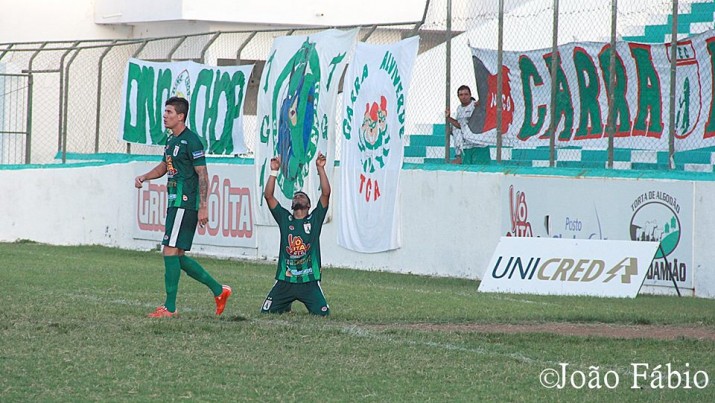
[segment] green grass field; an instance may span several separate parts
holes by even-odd
[[[285,316],[259,314],[260,304],[273,283],[274,264],[197,258],[219,281],[232,285],[235,291],[223,316],[215,318],[213,298],[206,288],[183,274],[177,303],[181,317],[157,320],[145,316],[163,301],[163,265],[160,253],[129,251],[100,247],[60,247],[27,243],[0,243],[0,402],[53,401],[431,401],[715,401],[715,340],[680,337],[671,340],[653,339],[647,330],[667,327],[694,328],[715,334],[715,300],[641,295],[634,299],[532,296],[478,293],[476,281],[325,268],[323,287],[333,312],[329,318],[310,317],[301,305],[294,305],[294,312]],[[550,332],[520,333],[482,332],[469,326],[548,324],[592,323],[615,328],[638,325],[644,329],[642,338],[561,335]],[[552,382],[562,369],[561,363],[567,364],[565,388],[546,388],[539,379]],[[681,375],[680,388],[668,388],[668,363],[671,369],[671,385],[675,384],[674,370]]]

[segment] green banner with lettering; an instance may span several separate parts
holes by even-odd
[[[126,142],[150,145],[165,145],[168,133],[163,124],[164,103],[169,97],[178,96],[187,99],[190,105],[186,123],[191,130],[197,133],[202,140],[209,154],[225,155],[238,154],[247,152],[244,136],[243,123],[243,105],[249,80],[253,65],[216,67],[204,65],[193,62],[176,62],[160,63],[143,61],[138,59],[129,59],[124,78],[120,127],[120,138]]]
[[[715,29],[677,41],[675,52],[675,98],[671,100],[671,43],[649,44],[620,41],[615,44],[615,55],[609,43],[577,42],[559,45],[555,60],[552,49],[504,52],[501,69],[502,107],[501,131],[504,144],[517,148],[549,147],[552,133],[557,147],[580,147],[586,149],[607,149],[609,140],[608,128],[610,81],[613,73],[613,145],[618,148],[664,151],[669,150],[670,108],[674,102],[674,151],[684,151],[715,146]],[[495,138],[497,110],[497,50],[471,48],[478,100],[469,122],[470,138],[485,141]],[[552,105],[552,79],[555,98]],[[553,114],[554,129],[549,128]]]

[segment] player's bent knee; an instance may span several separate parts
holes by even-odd
[[[319,316],[329,316],[330,312],[330,310],[328,306],[323,306],[318,309],[313,309],[309,311],[311,314]]]
[[[262,313],[266,313],[281,314],[290,312],[291,308],[290,304],[283,306],[279,306],[273,305],[272,299],[266,299],[263,304],[260,311]]]

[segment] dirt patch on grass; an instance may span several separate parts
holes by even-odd
[[[370,327],[377,330],[406,329],[425,331],[450,331],[485,333],[505,333],[509,334],[530,333],[544,333],[571,336],[582,336],[601,337],[621,339],[650,339],[663,340],[690,339],[715,341],[715,329],[705,327],[687,326],[635,325],[601,324],[549,323],[526,324],[437,324],[416,323],[408,324],[375,325]]]

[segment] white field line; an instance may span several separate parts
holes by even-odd
[[[507,358],[515,361],[537,366],[542,369],[553,368],[560,368],[560,362],[535,358],[532,358],[520,351],[506,352],[491,350],[486,346],[475,348],[462,346],[449,343],[444,343],[407,339],[400,339],[387,335],[373,332],[373,331],[354,325],[341,327],[341,331],[346,334],[354,337],[365,338],[384,342],[451,351],[456,351],[497,358]],[[574,363],[568,363],[569,373],[576,370],[587,373],[594,364]],[[631,367],[618,367],[600,368],[604,373],[609,370],[613,370],[617,372],[621,375],[632,376]]]
[[[478,294],[476,286],[471,292],[459,292],[427,290],[426,289],[384,285],[377,283],[369,283],[365,288],[374,289],[381,289],[389,291],[408,291],[423,294],[432,294],[439,295],[446,294],[456,296],[460,296],[473,297]],[[482,296],[493,299],[508,301],[551,306],[561,306],[562,304],[540,301],[533,301],[521,298],[515,298],[493,293],[480,293]],[[343,286],[349,286],[352,288],[356,288],[355,284],[338,281],[331,281],[325,285],[335,284]]]
[[[347,325],[327,322],[319,324],[326,328],[337,329],[347,336],[372,340],[392,344],[422,347],[439,350],[456,351],[489,357],[510,359],[519,362],[536,366],[542,369],[553,368],[560,368],[560,362],[529,357],[529,355],[522,351],[505,352],[490,348],[489,344],[479,347],[467,347],[450,343],[444,343],[420,340],[420,335],[416,335],[416,339],[400,338],[374,331],[357,325]],[[316,327],[312,324],[293,322],[285,320],[272,320],[268,321],[257,320],[249,322],[261,326],[262,325],[292,327],[307,332],[314,332]],[[616,371],[621,375],[628,376],[632,375],[631,367],[625,366],[610,366],[599,369],[603,372],[610,370]],[[599,365],[595,363],[585,364],[569,362],[568,367],[570,372],[577,370],[587,373],[592,365]]]
[[[530,357],[522,351],[504,352],[490,349],[488,345],[481,347],[467,347],[449,343],[442,343],[415,339],[397,338],[392,335],[386,335],[379,331],[375,331],[356,325],[347,325],[335,322],[324,321],[320,317],[321,323],[308,323],[294,322],[287,320],[274,320],[275,316],[271,316],[269,320],[263,320],[259,318],[250,318],[242,323],[261,326],[271,326],[292,327],[309,332],[315,332],[316,326],[331,329],[337,329],[346,336],[368,339],[388,343],[403,345],[426,347],[432,349],[451,351],[457,351],[490,357],[507,358],[519,362],[532,365],[536,365],[544,369],[549,368],[559,368],[560,362],[535,358]],[[120,299],[106,299],[94,295],[82,294],[68,294],[69,297],[105,304],[110,304],[145,307],[151,309],[158,305],[134,300]],[[569,363],[570,371],[579,370],[587,373],[594,364],[574,363]],[[601,371],[614,370],[621,375],[632,376],[631,367],[615,367],[601,368]],[[187,308],[182,308],[181,312],[211,313],[209,311]]]
[[[153,309],[157,307],[162,302],[156,303],[150,303],[142,302],[134,300],[120,299],[108,299],[96,296],[97,295],[81,294],[66,294],[71,298],[76,299],[80,299],[86,301],[91,301],[100,304],[110,304],[127,306],[144,307],[149,309]],[[202,312],[199,310],[193,310],[190,308],[183,308],[182,306],[181,312]]]

